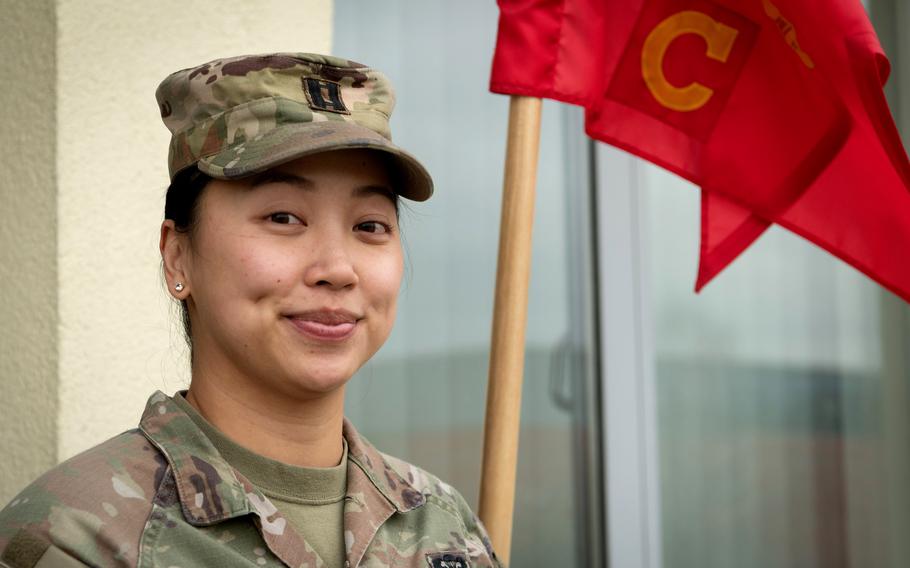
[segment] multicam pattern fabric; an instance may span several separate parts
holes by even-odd
[[[372,148],[388,153],[399,184],[398,193],[413,200],[426,200],[432,193],[432,180],[421,164],[411,155],[392,144],[389,120],[396,102],[391,82],[382,73],[359,63],[331,56],[303,53],[279,53],[220,59],[173,73],[159,85],[156,95],[163,120],[172,134],[169,152],[169,170],[172,179],[180,171],[194,164],[215,178],[232,179],[251,175],[292,159],[314,153],[343,148]]]
[[[314,568],[326,565],[262,492],[224,461],[199,428],[169,397],[158,391],[150,398],[138,429],[128,431],[54,468],[29,486],[0,512],[0,566],[126,566],[161,567],[236,566]],[[345,420],[344,435],[349,447],[348,480],[344,517],[345,567],[432,567],[438,558],[462,558],[469,567],[500,567],[482,525],[456,490],[420,468],[378,452]]]

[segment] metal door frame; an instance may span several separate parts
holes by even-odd
[[[641,190],[641,162],[628,153],[600,143],[594,143],[594,176],[598,280],[602,407],[604,411],[602,438],[606,487],[604,505],[606,512],[604,539],[608,546],[608,566],[619,568],[662,568],[660,485],[657,434],[657,409],[654,364],[654,338],[649,295],[644,292],[649,283],[645,218],[646,196]]]

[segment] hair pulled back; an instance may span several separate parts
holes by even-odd
[[[167,189],[165,200],[164,219],[173,221],[177,232],[187,234],[191,241],[197,227],[200,201],[201,196],[206,186],[213,178],[194,167],[178,172]],[[181,317],[185,339],[190,349],[191,361],[193,351],[191,321],[186,299],[180,300],[181,308]]]

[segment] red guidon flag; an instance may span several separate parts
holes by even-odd
[[[887,76],[887,62],[859,0],[500,0],[500,23],[491,81],[492,92],[550,98],[584,106],[588,135],[625,149],[694,182],[703,189],[701,263],[696,289],[700,289],[775,221],[848,262],[905,299],[910,301],[910,263],[904,260],[910,247],[910,165],[880,88]]]

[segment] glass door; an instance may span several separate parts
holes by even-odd
[[[847,265],[783,229],[772,228],[699,295],[693,293],[699,246],[699,190],[691,184],[618,150],[598,144],[596,166],[602,358],[604,362],[605,453],[607,477],[609,564],[616,567],[679,568],[819,567],[892,568],[910,566],[910,307]],[[891,96],[900,117],[899,100],[908,101],[907,66],[895,65]],[[905,26],[895,25],[889,50],[893,61],[907,61]],[[910,13],[891,0],[877,3],[894,21],[910,23]]]

